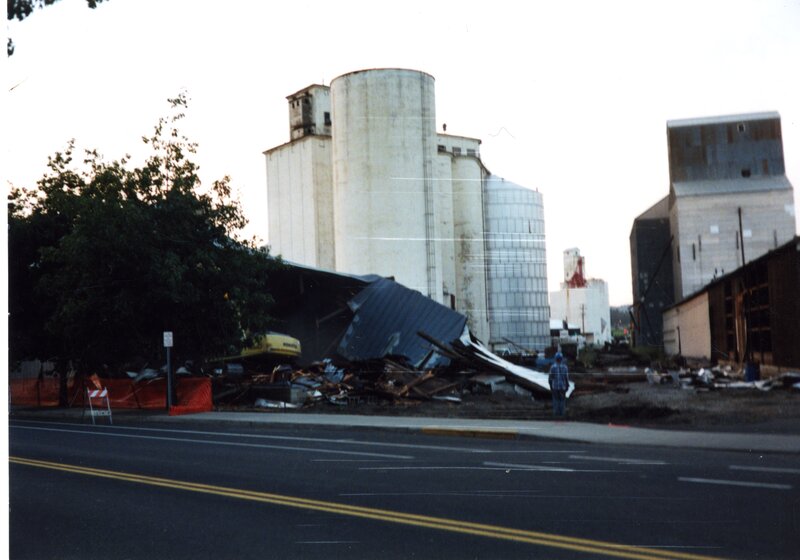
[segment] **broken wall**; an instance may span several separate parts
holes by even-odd
[[[664,350],[669,355],[680,355],[685,357],[703,359],[711,359],[711,332],[709,314],[709,299],[708,294],[704,292],[688,300],[682,302],[666,310],[663,315],[664,329]]]

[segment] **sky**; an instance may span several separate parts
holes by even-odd
[[[17,51],[2,64],[7,93],[3,109],[2,177],[4,186],[33,186],[45,172],[48,158],[74,138],[79,148],[96,149],[110,162],[130,153],[135,164],[146,154],[141,140],[168,111],[167,99],[185,90],[192,101],[180,129],[200,145],[196,159],[205,184],[229,174],[250,223],[245,233],[268,242],[265,151],[289,140],[287,95],[314,83],[328,84],[338,75],[366,68],[395,67],[420,70],[435,76],[437,130],[482,139],[481,158],[490,172],[543,193],[549,290],[556,290],[563,279],[563,250],[577,246],[585,258],[587,275],[607,281],[611,306],[632,304],[629,237],[634,219],[669,193],[665,122],[672,119],[769,111],[781,113],[786,174],[795,187],[796,205],[800,168],[800,0],[540,1],[405,1],[400,3],[300,0],[289,1],[107,0],[91,11],[83,0],[62,0],[20,22],[7,23]]]

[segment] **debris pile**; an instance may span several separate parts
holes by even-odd
[[[351,406],[361,403],[387,402],[409,406],[422,401],[439,401],[460,403],[464,394],[481,395],[505,394],[525,398],[547,400],[549,396],[547,374],[513,364],[493,354],[475,340],[463,338],[448,344],[430,339],[440,352],[451,359],[451,365],[418,370],[400,355],[357,362],[343,362],[336,364],[328,358],[303,369],[282,365],[267,373],[224,375],[213,378],[213,400],[215,405],[266,408],[306,408],[321,405]],[[674,387],[698,392],[741,389],[768,391],[775,389],[800,390],[800,373],[788,373],[769,379],[744,380],[744,372],[735,370],[728,365],[703,368],[656,371],[650,368],[610,368],[606,371],[571,374],[581,394],[617,391],[622,384],[646,381],[649,385]],[[570,394],[575,390],[575,383],[571,383]]]
[[[461,376],[440,368],[420,372],[397,359],[387,359],[348,364],[344,367],[339,367],[329,360],[313,364],[306,369],[296,369],[287,365],[278,366],[270,373],[235,376],[221,376],[214,379],[214,404],[219,405],[246,405],[254,403],[257,408],[293,408],[313,406],[322,403],[343,406],[380,399],[393,401],[402,399],[458,401],[464,382]]]
[[[429,341],[439,354],[449,359],[449,365],[426,368],[415,367],[401,356],[388,356],[380,359],[332,362],[329,358],[304,369],[296,369],[287,365],[278,366],[272,372],[219,376],[214,379],[214,404],[224,406],[248,406],[254,404],[260,408],[293,408],[314,406],[321,403],[343,406],[379,400],[407,404],[413,401],[439,401],[459,403],[465,393],[476,394],[493,394],[498,392],[528,398],[540,397],[549,398],[548,374],[511,363],[495,355],[467,333],[459,339],[449,343],[439,341],[424,333],[419,333],[421,337]],[[568,395],[575,389],[572,383]]]
[[[704,391],[734,389],[754,389],[762,391],[770,391],[774,389],[783,389],[800,390],[800,372],[789,372],[765,380],[748,376],[744,370],[736,371],[730,366],[716,366],[709,368],[703,367],[693,370],[689,370],[682,368],[678,370],[671,370],[661,373],[653,371],[649,368],[645,368],[645,375],[649,385],[668,385],[696,391]]]

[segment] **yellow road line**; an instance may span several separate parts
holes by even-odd
[[[308,499],[290,496],[161,478],[116,471],[10,456],[9,461],[16,464],[175,489],[203,493],[278,505],[312,510],[460,533],[603,555],[610,557],[644,560],[661,560],[665,558],[684,560],[717,560],[711,557],[671,551],[667,551],[600,541],[456,520]]]

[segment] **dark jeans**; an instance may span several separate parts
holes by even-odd
[[[566,391],[552,391],[553,413],[555,417],[561,417],[565,416],[566,412]]]

